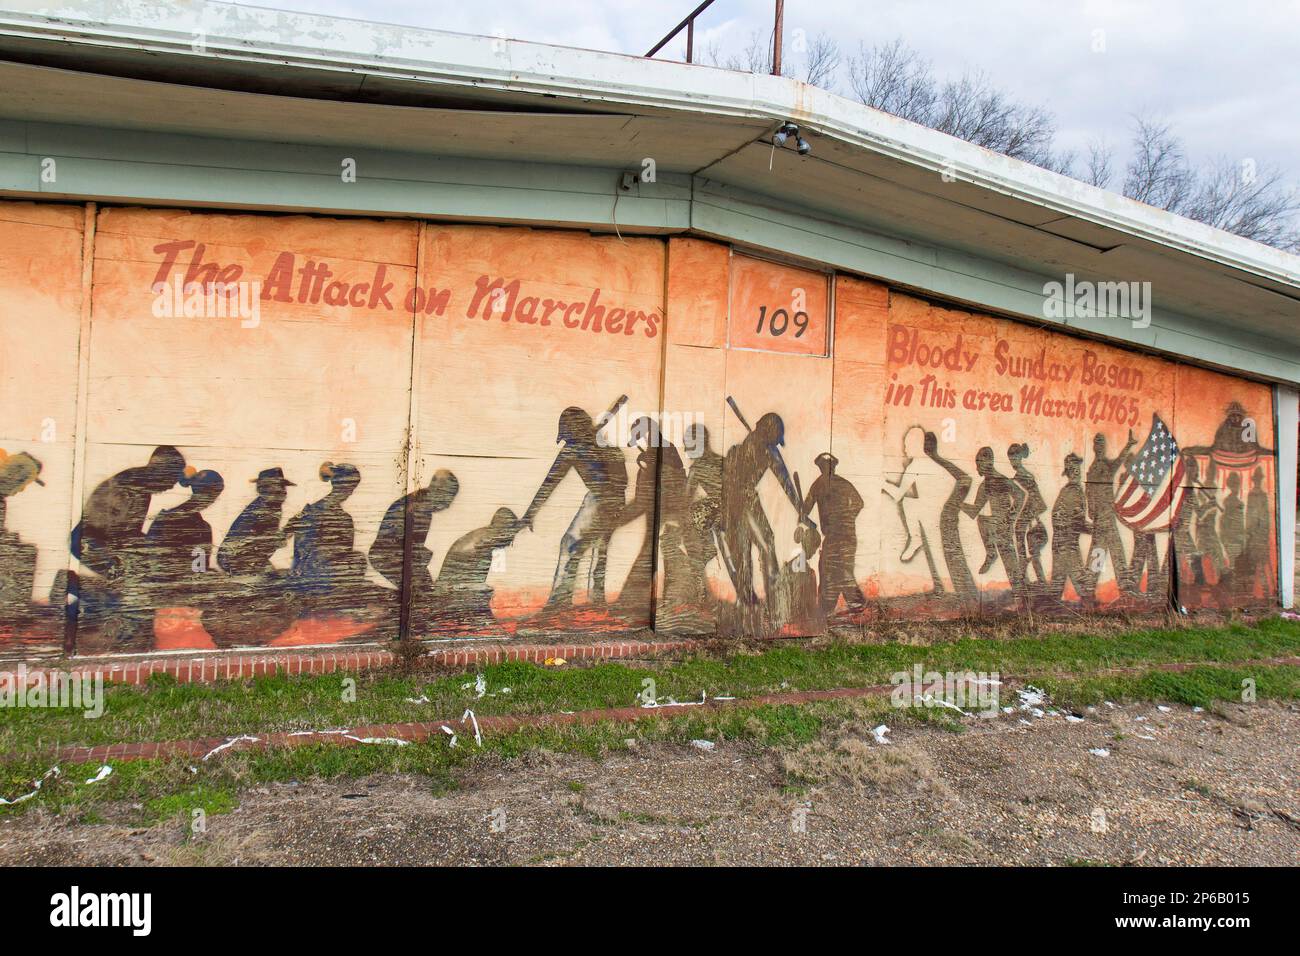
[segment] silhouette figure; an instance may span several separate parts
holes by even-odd
[[[51,592],[51,605],[67,607],[65,625],[72,628],[80,616],[112,645],[122,647],[147,638],[152,622],[152,608],[148,593],[150,578],[148,546],[143,530],[152,496],[171,490],[185,473],[185,460],[173,446],[157,446],[146,465],[126,469],[101,482],[86,500],[81,519],[71,533],[71,550],[85,568],[95,573],[87,580],[63,569],[57,573]]]
[[[1268,493],[1265,487],[1265,474],[1262,468],[1256,467],[1252,473],[1252,489],[1248,496],[1246,506],[1246,545],[1244,554],[1248,556],[1252,591],[1255,585],[1262,585],[1262,595],[1267,598],[1273,594],[1276,583],[1273,576],[1272,559],[1272,513]]]
[[[256,497],[239,515],[228,531],[218,551],[217,562],[222,570],[233,575],[267,574],[274,570],[270,562],[271,557],[287,541],[287,532],[281,530],[280,525],[287,493],[286,489],[296,485],[284,477],[282,467],[262,470],[254,480],[256,484]]]
[[[434,582],[429,566],[434,555],[426,546],[433,515],[448,508],[459,491],[459,482],[449,470],[439,469],[432,476],[428,485],[399,498],[390,505],[383,518],[376,538],[369,550],[370,563],[382,576],[397,588],[402,588],[403,562],[409,562],[412,594],[427,592]]]
[[[940,512],[939,526],[941,542],[949,577],[955,594],[964,601],[976,598],[978,593],[976,584],[966,559],[960,537],[960,517],[964,512],[966,500],[974,480],[960,467],[938,454],[938,440],[936,434],[926,431],[923,440],[923,450],[928,457],[946,471],[953,478],[953,487]],[[936,579],[936,591],[941,590]]]
[[[1015,545],[1014,522],[1025,497],[1020,487],[997,471],[994,465],[994,453],[990,447],[985,446],[978,451],[976,457],[977,472],[982,480],[972,504],[962,506],[965,513],[976,520],[985,549],[985,559],[979,573],[986,574],[997,560],[1001,559],[1014,591],[1021,591],[1024,581],[1019,552]],[[986,503],[990,509],[988,514],[983,513]]]
[[[801,517],[806,517],[816,506],[822,539],[818,571],[820,603],[822,612],[830,616],[835,610],[842,595],[849,610],[862,610],[867,602],[854,574],[857,545],[856,520],[864,505],[862,498],[850,481],[834,473],[839,460],[828,452],[817,456],[814,461],[821,473],[809,490]]]
[[[349,591],[362,582],[366,569],[366,557],[353,549],[355,534],[353,518],[341,506],[355,491],[362,477],[354,465],[324,462],[319,471],[320,478],[332,486],[326,496],[306,506],[285,525],[285,532],[295,537],[290,585],[302,595],[330,596],[329,604],[342,608],[351,602]]]
[[[1228,493],[1222,507],[1222,513],[1219,523],[1219,536],[1227,558],[1231,565],[1235,567],[1246,545],[1246,532],[1245,505],[1241,495],[1241,475],[1234,470],[1228,474],[1226,481]]]
[[[222,477],[215,471],[205,470],[191,475],[183,475],[178,484],[191,490],[191,498],[177,507],[162,511],[154,520],[146,536],[152,583],[158,591],[157,606],[184,606],[207,594],[205,575],[213,565],[213,530],[201,513],[216,501],[224,489]]]
[[[662,437],[657,423],[644,415],[632,425],[627,446],[641,448],[637,460],[638,468],[632,500],[626,504],[617,523],[620,527],[645,516],[646,526],[643,542],[617,602],[619,613],[633,620],[645,620],[650,607],[658,549],[662,549],[665,573],[664,602],[668,607],[679,607],[689,600],[690,565],[684,538],[686,491],[686,473],[677,448]]]
[[[202,624],[219,647],[261,643],[281,634],[302,611],[299,596],[288,587],[289,572],[275,568],[270,559],[288,540],[289,532],[280,526],[288,488],[296,485],[284,477],[282,467],[261,470],[254,480],[256,496],[241,512],[228,531],[217,552],[217,564],[230,577],[210,583],[220,586],[222,599],[210,598],[202,613]]]
[[[536,514],[570,470],[576,471],[587,489],[587,493],[561,540],[559,557],[551,591],[543,613],[550,613],[572,604],[578,567],[584,555],[590,554],[589,602],[602,606],[606,604],[605,578],[608,544],[624,505],[627,485],[627,469],[624,454],[617,444],[598,440],[599,433],[627,399],[622,395],[596,423],[582,408],[568,407],[560,416],[556,442],[563,445],[522,519],[522,524],[531,529]]]
[[[1091,542],[1092,551],[1101,548],[1109,558],[1120,588],[1126,591],[1131,590],[1128,578],[1128,565],[1115,511],[1115,479],[1117,472],[1138,442],[1130,429],[1127,442],[1120,454],[1113,459],[1106,456],[1107,444],[1105,436],[1100,432],[1095,435],[1093,444],[1094,460],[1088,470],[1085,494],[1089,519],[1093,527]]]
[[[7,499],[17,494],[32,484],[44,485],[39,476],[43,466],[37,459],[25,452],[10,456],[0,448],[0,613],[5,621],[24,617],[30,609],[37,559],[37,547],[23,542],[19,536],[6,528],[7,512]]]
[[[752,548],[758,548],[765,584],[765,595],[774,595],[779,571],[774,536],[759,498],[758,484],[770,470],[780,483],[796,512],[802,514],[802,504],[780,452],[784,439],[784,423],[778,415],[769,412],[760,418],[755,428],[739,443],[729,449],[724,460],[723,510],[724,544],[727,567],[740,602],[751,606],[759,604],[754,584]]]
[[[1093,526],[1087,519],[1085,496],[1081,475],[1083,458],[1071,452],[1064,459],[1064,475],[1068,481],[1060,490],[1052,510],[1052,567],[1051,590],[1053,596],[1058,599],[1062,596],[1066,582],[1070,582],[1076,592],[1085,603],[1091,603],[1094,599],[1095,578],[1081,552],[1080,535],[1093,534]]]
[[[185,459],[173,446],[158,446],[145,466],[129,468],[110,477],[95,488],[84,507],[81,520],[72,532],[72,552],[84,566],[105,578],[126,587],[140,576],[139,560],[144,542],[143,528],[152,496],[166,492],[176,485],[185,472]]]
[[[721,504],[723,481],[723,457],[711,449],[708,429],[702,424],[694,424],[688,432],[685,445],[693,459],[687,479],[686,499],[689,504],[689,521],[686,540],[694,589],[691,597],[696,600],[703,599],[708,593],[705,567],[718,555],[722,532],[721,521]]]
[[[494,551],[509,545],[522,527],[512,510],[502,507],[496,511],[489,525],[468,532],[453,543],[444,558],[439,573],[428,594],[427,612],[431,621],[470,630],[490,629],[496,624],[491,608],[493,590],[486,582],[492,563]]]
[[[1036,480],[1023,463],[1030,450],[1026,443],[1017,443],[1010,446],[1007,453],[1008,461],[1013,465],[1014,480],[1023,492],[1023,500],[1015,518],[1013,529],[1020,564],[1027,578],[1029,568],[1033,567],[1037,582],[1041,586],[1047,582],[1040,556],[1048,541],[1047,530],[1040,517],[1048,509]]]
[[[1218,519],[1221,508],[1218,501],[1217,470],[1211,459],[1205,486],[1195,490],[1194,512],[1196,516],[1196,541],[1202,561],[1207,558],[1218,579],[1221,576],[1226,566],[1226,559],[1218,533]]]

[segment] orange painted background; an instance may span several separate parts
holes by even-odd
[[[84,269],[82,208],[0,202],[0,490],[6,507],[0,541],[0,648],[61,645],[68,606],[79,652],[327,643],[392,637],[402,619],[418,637],[485,637],[643,629],[672,633],[808,633],[888,607],[905,616],[1163,605],[1172,589],[1186,607],[1272,603],[1276,585],[1274,427],[1268,386],[936,304],[865,281],[749,257],[707,240],[600,237],[558,230],[112,208],[96,213],[91,268]],[[1178,446],[1183,477],[1146,535],[1106,513],[1130,489],[1129,464]]]

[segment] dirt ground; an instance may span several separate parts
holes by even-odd
[[[245,792],[237,811],[208,818],[207,832],[188,838],[181,820],[141,830],[108,823],[79,824],[36,810],[0,822],[0,864],[416,865],[745,865],[1048,864],[1295,865],[1300,862],[1300,798],[1295,757],[1300,751],[1300,706],[1261,703],[1228,706],[1215,713],[1146,705],[1095,709],[1078,722],[1019,713],[992,720],[968,719],[965,734],[924,727],[893,731],[891,745],[876,744],[866,724],[847,723],[810,745],[781,751],[722,741],[711,752],[687,746],[643,744],[600,760],[544,753],[481,765],[464,775],[458,791],[434,797],[421,780],[405,777],[277,785]],[[791,788],[790,770],[819,783]]]

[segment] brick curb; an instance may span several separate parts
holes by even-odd
[[[105,682],[140,685],[156,673],[173,677],[180,683],[206,683],[274,675],[321,674],[342,671],[356,671],[393,666],[397,658],[392,651],[378,649],[345,651],[216,654],[200,657],[182,655],[129,661],[79,661],[64,669],[43,664],[28,666],[25,671],[29,683],[56,673],[73,676],[102,674]],[[517,644],[452,648],[427,652],[423,658],[437,666],[465,668],[516,661],[541,664],[553,656],[570,661],[638,658],[691,650],[697,646],[697,641],[685,639],[674,641],[615,641],[584,644]],[[0,670],[0,680],[15,680],[17,663]]]
[[[72,763],[117,760],[155,759],[172,755],[208,759],[220,747],[221,752],[303,746],[326,743],[342,746],[353,746],[383,739],[422,742],[450,731],[462,740],[474,739],[475,722],[469,718],[368,725],[328,731],[284,732],[186,740],[59,748],[54,755],[56,761]],[[888,695],[896,688],[892,683],[860,687],[774,693],[740,699],[716,698],[697,704],[662,705],[657,707],[632,706],[534,715],[487,715],[475,718],[480,734],[507,733],[526,728],[584,725],[607,721],[628,723],[686,712],[697,706],[713,709],[739,705],[752,706],[799,704],[828,700],[849,699]],[[1117,668],[1098,673],[1120,673],[1152,670],[1179,672],[1206,666],[1300,666],[1300,656],[1230,662],[1174,662],[1147,667]]]

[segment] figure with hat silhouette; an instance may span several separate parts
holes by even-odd
[[[427,485],[399,498],[390,505],[382,520],[376,538],[368,552],[371,565],[387,580],[397,588],[402,588],[403,566],[409,562],[409,579],[413,600],[425,600],[434,581],[429,566],[434,556],[426,545],[434,514],[449,508],[459,491],[459,484],[454,474],[446,469],[437,469]]]
[[[1063,474],[1067,480],[1058,494],[1052,510],[1052,562],[1051,593],[1057,599],[1061,598],[1066,583],[1070,582],[1082,601],[1091,602],[1094,598],[1095,579],[1083,557],[1080,544],[1080,536],[1093,533],[1093,527],[1087,516],[1084,490],[1082,483],[1082,457],[1072,452],[1065,456]]]
[[[434,623],[444,623],[457,629],[471,631],[495,629],[496,623],[490,604],[495,591],[487,584],[487,578],[492,569],[494,552],[510,545],[523,526],[510,508],[497,508],[489,524],[466,533],[452,544],[444,558],[438,575],[426,599],[429,620]]]
[[[728,395],[727,403],[748,431],[746,437],[727,451],[723,469],[723,494],[724,558],[740,603],[755,607],[759,602],[753,579],[754,572],[752,550],[758,548],[767,596],[775,595],[780,569],[773,532],[760,501],[758,486],[763,477],[770,471],[780,484],[793,508],[810,527],[816,528],[804,512],[802,498],[795,486],[781,454],[785,439],[784,422],[776,413],[765,413],[751,430],[734,400]]]
[[[832,453],[824,452],[813,459],[821,473],[813,483],[804,502],[802,518],[816,506],[822,538],[818,569],[821,609],[828,616],[834,612],[842,595],[849,610],[862,610],[867,602],[854,574],[857,547],[856,520],[864,505],[862,498],[850,481],[834,473],[839,461]]]
[[[222,570],[231,575],[268,574],[274,572],[270,559],[287,541],[287,533],[280,528],[288,488],[296,485],[285,477],[281,466],[261,470],[253,481],[256,486],[256,497],[241,512],[229,529],[218,551],[217,563]]]
[[[42,469],[41,462],[26,452],[10,455],[0,448],[0,613],[6,621],[24,617],[30,609],[37,559],[37,547],[23,542],[19,536],[6,528],[7,500],[33,484],[44,485],[39,476]]]
[[[627,395],[619,397],[597,422],[582,408],[570,407],[561,412],[555,443],[563,445],[520,522],[531,530],[536,514],[570,471],[576,472],[588,491],[561,540],[559,556],[551,590],[543,613],[552,613],[573,604],[578,566],[585,556],[590,556],[588,583],[588,602],[602,607],[606,602],[605,578],[608,544],[624,506],[628,479],[626,460],[618,442],[600,438],[602,430],[627,400]]]
[[[213,591],[202,612],[202,624],[219,647],[261,643],[282,633],[299,616],[300,604],[297,595],[286,587],[288,573],[273,566],[270,558],[288,542],[288,532],[280,526],[288,488],[295,486],[278,466],[261,470],[254,480],[256,496],[241,512],[229,529],[217,552],[216,563],[228,576],[225,580],[209,579],[209,586]]]

